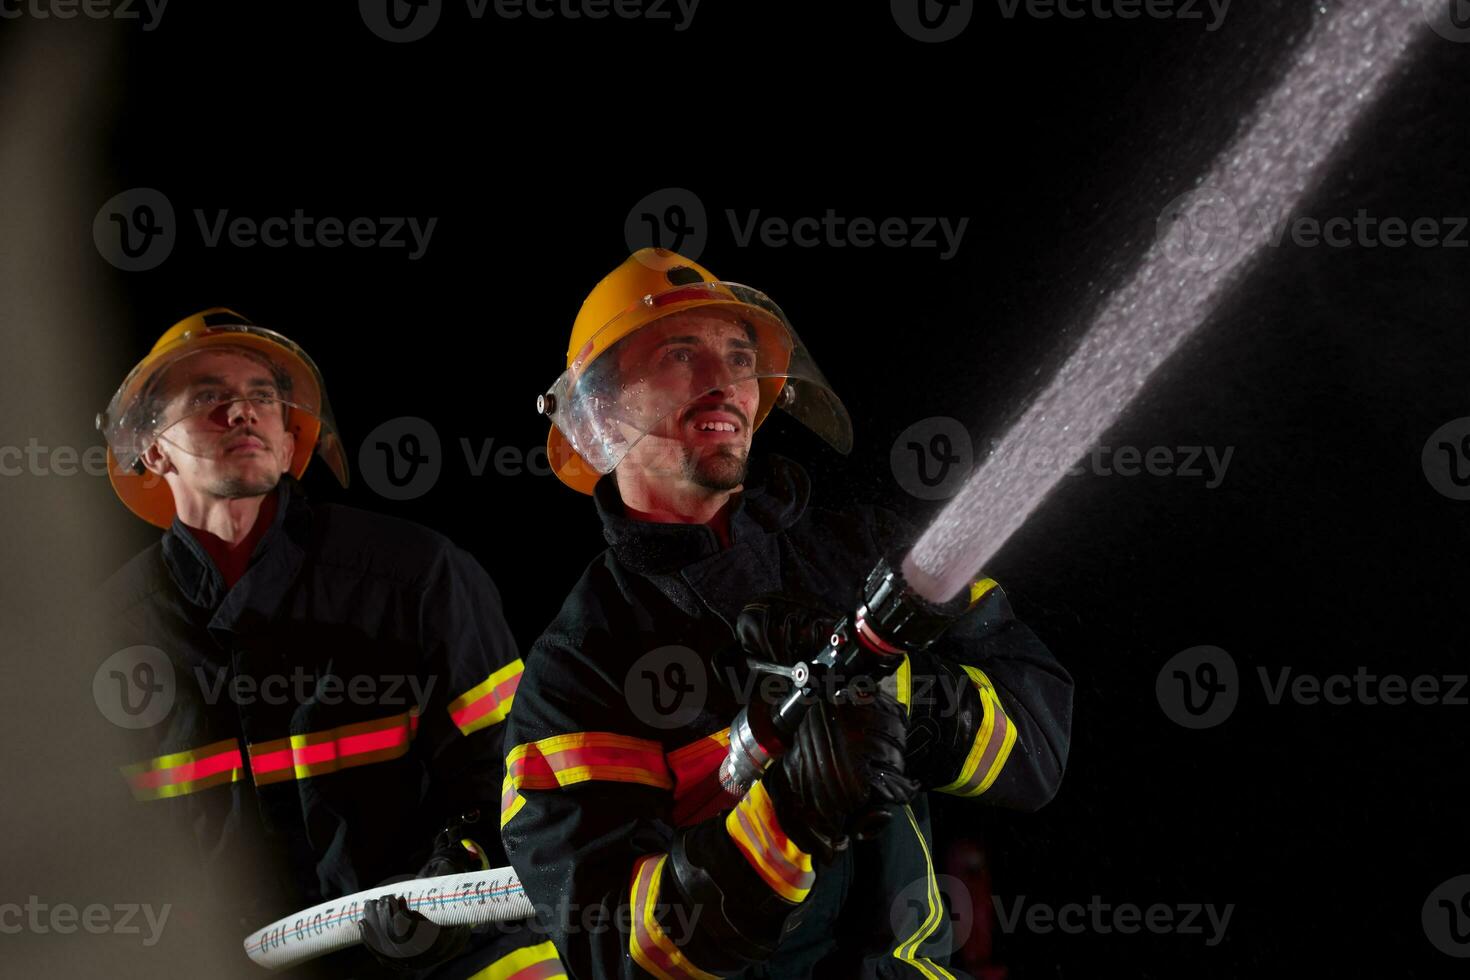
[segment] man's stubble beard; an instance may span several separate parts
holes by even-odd
[[[214,481],[209,490],[210,495],[223,499],[236,499],[262,496],[272,491],[279,485],[281,475],[267,473],[252,477],[234,476],[221,477]]]
[[[722,447],[696,461],[694,450],[684,449],[683,469],[685,478],[697,486],[714,491],[730,491],[741,485],[747,474],[749,449],[737,453]]]

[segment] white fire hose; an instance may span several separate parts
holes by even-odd
[[[312,907],[282,919],[251,934],[244,942],[245,953],[257,964],[272,969],[287,968],[358,943],[364,901],[394,895],[405,896],[409,909],[440,925],[468,925],[529,917],[534,909],[512,867],[502,868],[408,880],[369,889]]]

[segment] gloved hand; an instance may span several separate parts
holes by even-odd
[[[420,913],[409,909],[403,896],[389,896],[365,901],[363,908],[364,917],[358,922],[361,941],[379,963],[393,970],[406,973],[416,972],[451,959],[468,945],[473,926],[468,925],[447,926],[436,924]],[[473,811],[449,822],[436,838],[434,850],[416,876],[422,878],[481,870],[488,866],[482,850],[468,836],[470,826],[479,821],[479,811]]]
[[[746,604],[737,618],[735,632],[740,646],[747,657],[787,668],[800,661],[808,661],[824,648],[841,614],[830,609],[812,597],[774,594],[761,594]]]
[[[835,705],[817,700],[800,723],[791,749],[769,767],[761,781],[771,799],[781,826],[796,845],[828,866],[848,845],[850,836],[862,840],[875,835],[892,819],[894,806],[907,802],[918,790],[918,784],[904,776],[905,723],[901,704],[882,692],[869,695],[862,701]]]
[[[975,687],[957,663],[926,650],[908,653],[913,689],[923,692],[907,708],[903,773],[924,790],[949,783],[958,775],[984,719],[984,708]],[[769,594],[757,597],[745,606],[737,620],[736,632],[746,656],[788,667],[819,652],[840,616],[811,598]]]

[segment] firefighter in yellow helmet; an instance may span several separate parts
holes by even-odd
[[[345,487],[349,473],[319,370],[299,345],[226,309],[214,307],[173,325],[124,381],[97,422],[108,439],[113,486],[126,506],[164,534],[109,580],[106,591],[116,650],[159,650],[166,661],[149,667],[174,679],[166,713],[134,732],[138,743],[121,771],[133,797],[191,838],[219,895],[230,896],[229,925],[244,934],[306,907],[402,877],[452,873],[506,864],[493,821],[503,779],[503,725],[521,675],[521,663],[494,584],[475,559],[433,530],[353,508],[310,500],[298,480],[315,454]],[[560,975],[553,947],[530,929],[442,928],[388,899],[367,902],[360,927],[364,945],[323,960],[321,976],[377,976],[385,970],[433,971],[434,978],[503,978],[534,964],[548,977]]]
[[[987,578],[972,588],[975,604],[927,648],[909,651],[884,694],[836,704],[816,698],[788,745],[747,788],[719,776],[733,744],[732,721],[769,687],[749,674],[749,660],[794,673],[831,637],[835,618],[850,610],[869,573],[910,533],[893,515],[872,507],[822,508],[811,502],[811,482],[797,461],[752,451],[754,433],[773,409],[782,409],[845,453],[853,442],[848,414],[779,306],[754,288],[719,280],[705,267],[666,249],[637,251],[592,290],[576,319],[563,373],[540,397],[539,409],[550,418],[549,457],[561,482],[592,496],[609,548],[591,562],[530,654],[511,716],[501,824],[506,851],[572,975],[590,980],[661,978],[949,977],[949,919],[941,905],[931,853],[926,790],[1032,810],[1054,794],[1065,761],[1072,681]],[[950,704],[911,697],[913,688],[953,692]]]
[[[718,281],[707,269],[668,250],[645,249],[636,253],[590,292],[575,321],[566,356],[566,369],[537,406],[552,422],[547,451],[554,471],[565,484],[589,494],[600,476],[612,472],[631,451],[645,465],[668,464],[673,441],[686,444],[677,455],[693,481],[735,472],[726,461],[748,453],[751,436],[775,406],[784,409],[845,454],[852,446],[851,424],[846,411],[778,305],[752,287]],[[718,392],[734,393],[722,409],[713,405]]]
[[[283,472],[299,478],[316,452],[344,488],[348,483],[348,470],[319,370],[306,353],[289,339],[224,308],[211,308],[180,321],[161,336],[147,356],[131,371],[97,420],[109,446],[109,473],[118,496],[136,515],[160,527],[169,527],[182,499],[184,508],[201,513],[210,509],[210,500],[257,496],[274,487]]]

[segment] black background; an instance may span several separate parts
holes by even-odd
[[[1008,19],[983,2],[960,39],[930,46],[904,36],[885,6],[704,1],[686,32],[668,22],[471,19],[453,2],[428,39],[391,45],[369,32],[352,3],[170,5],[157,31],[130,30],[115,71],[115,113],[96,203],[132,186],[162,189],[179,213],[179,245],[156,270],[108,273],[128,354],[110,367],[118,379],[170,323],[206,305],[228,305],[298,340],[322,366],[354,470],[363,437],[384,420],[419,415],[440,433],[445,470],[432,491],[410,502],[384,501],[360,478],[344,493],[316,465],[305,480],[315,494],[412,519],[446,532],[480,559],[500,585],[517,638],[528,647],[601,542],[591,504],[547,476],[470,475],[459,439],[532,449],[546,437],[532,400],[561,370],[570,326],[584,293],[629,253],[624,224],[636,201],[665,187],[692,189],[710,215],[703,265],[769,292],[785,308],[854,416],[858,444],[845,460],[785,420],[765,427],[756,443],[806,461],[825,501],[878,500],[923,522],[935,508],[904,493],[888,463],[900,431],[932,415],[963,419],[978,446],[1000,434],[1086,326],[1087,314],[1152,241],[1159,210],[1201,174],[1284,64],[1316,5],[1238,2],[1214,33],[1200,20]],[[1426,481],[1419,454],[1431,431],[1465,413],[1467,250],[1273,248],[1103,440],[1113,445],[1235,447],[1222,485],[1180,477],[1081,477],[1066,481],[988,569],[1077,679],[1072,755],[1060,797],[1035,816],[943,804],[938,832],[986,841],[997,895],[1040,903],[1235,903],[1226,937],[1015,932],[998,938],[995,958],[1016,977],[1237,976],[1312,970],[1347,976],[1438,976],[1457,965],[1427,942],[1419,915],[1430,890],[1468,867],[1461,805],[1467,707],[1268,705],[1255,669],[1416,674],[1463,672],[1463,508]],[[1470,212],[1463,99],[1470,77],[1466,46],[1427,36],[1299,213],[1451,216]],[[411,262],[403,249],[202,247],[193,209],[247,216],[438,217],[427,255]],[[796,218],[831,210],[848,217],[969,217],[960,253],[946,262],[935,249],[739,246],[724,211]],[[1167,720],[1154,695],[1155,676],[1170,655],[1201,643],[1229,650],[1243,673],[1241,704],[1224,725],[1192,732]]]

